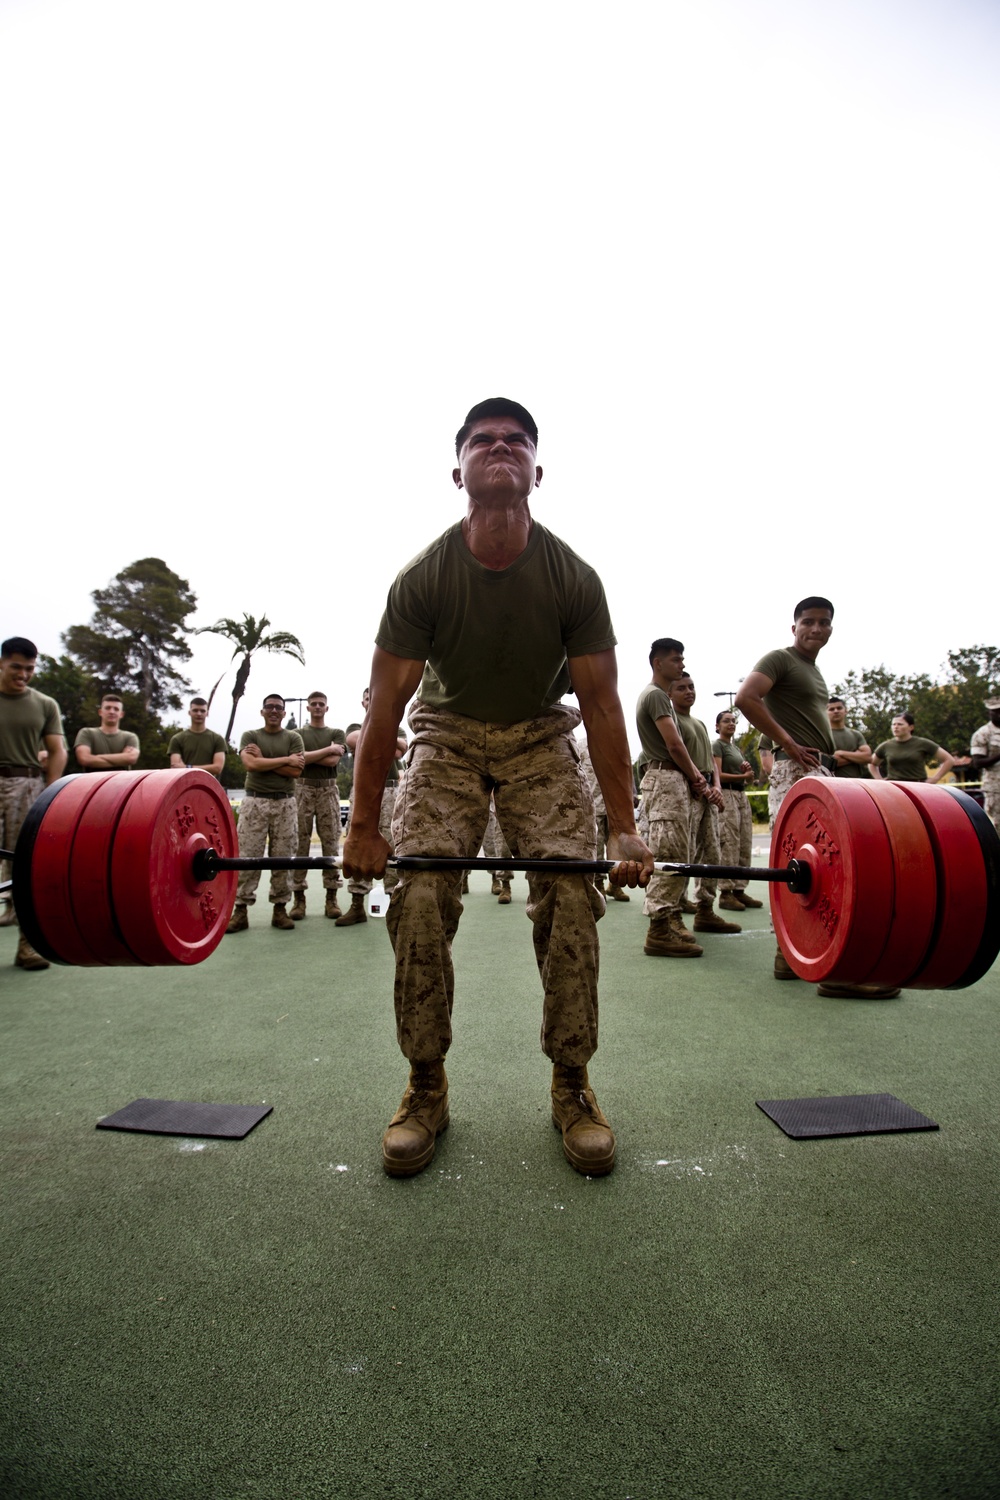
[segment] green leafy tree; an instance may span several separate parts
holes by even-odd
[[[70,656],[99,681],[103,690],[117,690],[124,698],[129,688],[139,695],[144,715],[167,707],[175,709],[181,707],[180,691],[190,685],[174,664],[190,660],[191,651],[183,637],[186,620],[198,603],[188,584],[158,558],[146,558],[132,564],[117,575],[106,588],[93,591],[95,613],[89,625],[72,626],[60,637]]]
[[[883,663],[876,667],[849,672],[843,681],[833,686],[832,693],[843,698],[847,707],[847,723],[862,730],[871,748],[891,737],[891,720],[906,709],[917,713],[911,706],[914,699],[934,686],[926,674],[911,676],[893,674]]]
[[[225,734],[226,741],[230,739],[239,701],[244,695],[251,668],[253,656],[260,651],[290,655],[302,665],[306,663],[302,644],[294,634],[281,631],[269,632],[271,623],[265,614],[259,620],[245,612],[241,620],[224,617],[216,621],[213,625],[201,628],[197,633],[214,633],[234,643],[232,660],[240,659],[232,694],[232,708]]]

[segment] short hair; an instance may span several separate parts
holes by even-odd
[[[834,613],[834,607],[830,600],[820,596],[810,596],[801,600],[795,607],[793,615],[793,620],[797,621],[804,612],[809,609],[828,609],[832,620]]]
[[[683,655],[684,649],[683,643],[675,639],[666,637],[653,640],[649,655],[649,662],[652,667],[655,657],[665,655],[677,653]]]
[[[38,653],[36,645],[30,639],[15,636],[3,641],[0,647],[0,656],[6,658],[14,654],[18,654],[33,660],[37,659]]]
[[[828,706],[835,704],[838,704],[846,708],[845,699],[835,695],[828,698]]]
[[[267,693],[262,700],[262,708],[270,699],[276,699],[280,701],[283,707],[285,706],[285,700],[282,695],[275,693]]]
[[[903,711],[893,716],[896,718],[900,718],[906,721],[911,727],[915,727],[915,717],[910,711]]]
[[[208,707],[207,700],[203,697],[198,696],[191,699],[189,707],[202,706]]]
[[[353,721],[347,725],[345,735],[361,729],[362,727],[361,723]]]
[[[456,456],[460,456],[461,450],[474,425],[481,420],[499,416],[509,416],[518,421],[532,441],[533,445],[537,448],[538,432],[536,423],[525,407],[510,399],[501,397],[487,399],[473,406],[467,414],[464,422],[455,437]]]
[[[122,696],[115,692],[111,691],[102,694],[100,701],[101,704],[109,701],[121,703],[124,707]]]
[[[735,712],[732,708],[720,710],[716,717],[716,728],[718,728],[722,718],[726,716],[732,716],[735,720]]]
[[[321,698],[323,701],[328,702],[328,698],[326,694],[320,690],[316,690],[309,693],[307,698],[307,702],[314,698]]]

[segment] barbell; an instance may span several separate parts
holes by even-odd
[[[805,777],[786,794],[772,833],[772,868],[656,862],[664,874],[767,881],[776,936],[793,970],[803,979],[938,988],[962,988],[983,977],[1000,952],[1000,838],[977,802],[956,789],[920,784]],[[102,966],[195,964],[209,957],[223,937],[235,904],[238,870],[328,869],[341,863],[328,857],[239,857],[236,824],[228,799],[215,778],[202,771],[103,772],[65,777],[44,790],[27,815],[13,853],[13,897],[25,938],[45,957],[62,965]],[[397,870],[511,870],[571,874],[607,874],[615,861],[427,856],[398,856],[388,863]]]

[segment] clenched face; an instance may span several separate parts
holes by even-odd
[[[536,463],[535,446],[529,434],[510,416],[483,419],[474,425],[460,452],[459,467],[453,470],[453,479],[458,489],[465,489],[471,500],[483,504],[510,504],[526,498],[542,478],[542,470]]]

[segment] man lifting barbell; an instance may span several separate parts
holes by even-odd
[[[615,639],[602,585],[595,571],[531,517],[528,500],[543,476],[536,462],[537,427],[529,413],[516,402],[496,397],[472,408],[457,435],[453,481],[467,498],[466,514],[402,570],[389,593],[373,656],[370,705],[356,753],[353,823],[344,850],[344,870],[358,880],[382,876],[391,850],[377,828],[382,791],[402,715],[413,694],[411,763],[395,808],[392,832],[397,855],[476,856],[486,827],[492,793],[513,857],[592,858],[594,815],[571,733],[582,719],[607,810],[614,883],[645,886],[653,869],[652,854],[635,829],[629,749],[617,687]],[[382,1140],[383,1165],[390,1176],[410,1176],[427,1167],[450,1117],[444,1058],[451,1043],[453,980],[451,946],[461,915],[461,871],[405,871],[391,898],[386,920],[396,959],[394,992],[398,1042],[410,1065],[409,1084]],[[541,1046],[553,1065],[551,1112],[570,1165],[587,1175],[605,1174],[615,1165],[615,1138],[589,1084],[587,1066],[598,1045],[598,920],[605,902],[584,874],[529,873],[528,914],[544,993]],[[577,695],[580,711],[559,702],[569,690]]]

